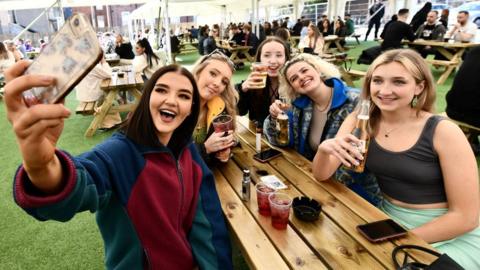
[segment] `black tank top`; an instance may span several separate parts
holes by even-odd
[[[427,121],[418,140],[413,147],[405,151],[397,152],[390,151],[383,148],[372,137],[368,150],[368,154],[366,162],[367,167],[376,177],[381,191],[391,198],[407,203],[416,204],[424,204],[446,202],[446,196],[443,178],[438,156],[433,147],[433,137],[436,126],[444,117],[433,115]]]

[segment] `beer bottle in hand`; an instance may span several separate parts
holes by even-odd
[[[358,160],[359,164],[356,166],[352,164],[352,170],[356,172],[360,173],[364,171],[365,164],[367,156],[368,148],[370,137],[368,131],[368,126],[370,107],[370,100],[362,100],[360,104],[359,112],[358,112],[356,124],[352,134],[360,140],[360,144],[356,145],[358,149],[363,155],[363,160]]]

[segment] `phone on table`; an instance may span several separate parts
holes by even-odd
[[[391,219],[384,220],[378,221],[357,226],[357,230],[366,238],[371,242],[380,242],[395,238],[401,237],[407,235],[407,230],[401,226]]]
[[[272,159],[281,155],[282,153],[279,151],[275,149],[268,149],[254,155],[253,157],[254,159],[263,163],[268,161]]]
[[[25,74],[42,74],[49,75],[55,78],[55,85],[47,87],[35,87],[23,93],[24,102],[29,106],[37,104],[50,104],[60,102],[95,66],[102,59],[103,53],[98,41],[96,34],[85,15],[80,13],[75,13],[70,17],[48,45],[46,46],[42,52],[26,70]]]

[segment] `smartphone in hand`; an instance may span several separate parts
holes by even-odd
[[[80,13],[76,13],[71,16],[51,41],[29,67],[24,74],[40,74],[49,75],[55,78],[55,84],[49,87],[36,87],[24,92],[23,95],[25,103],[29,106],[37,104],[48,104],[60,102],[95,66],[102,59],[103,53],[98,41],[96,34],[85,15]]]
[[[407,235],[407,230],[401,226],[391,219],[387,219],[379,221],[365,224],[357,226],[357,230],[366,238],[371,242],[380,242],[395,238],[401,237]]]

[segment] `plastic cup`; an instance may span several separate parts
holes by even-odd
[[[254,86],[250,88],[252,89],[262,89],[266,87],[266,81],[268,73],[268,65],[260,62],[256,62],[252,63],[252,71],[255,71],[260,73],[258,79],[258,83]]]
[[[269,187],[262,182],[260,182],[255,185],[256,190],[259,213],[264,216],[270,216],[271,214],[270,204],[269,199],[269,195],[275,192],[275,190]]]
[[[213,119],[212,124],[215,132],[218,133],[218,132],[225,133],[229,131],[229,130],[233,130],[233,118],[229,115],[219,115]],[[225,162],[230,158],[230,156],[228,152],[228,149],[217,151],[216,156],[220,161]]]
[[[289,215],[292,203],[292,199],[286,194],[277,192],[269,195],[269,199],[271,214],[272,220],[271,218],[272,226],[276,229],[281,230],[285,230],[287,227],[289,219]]]

